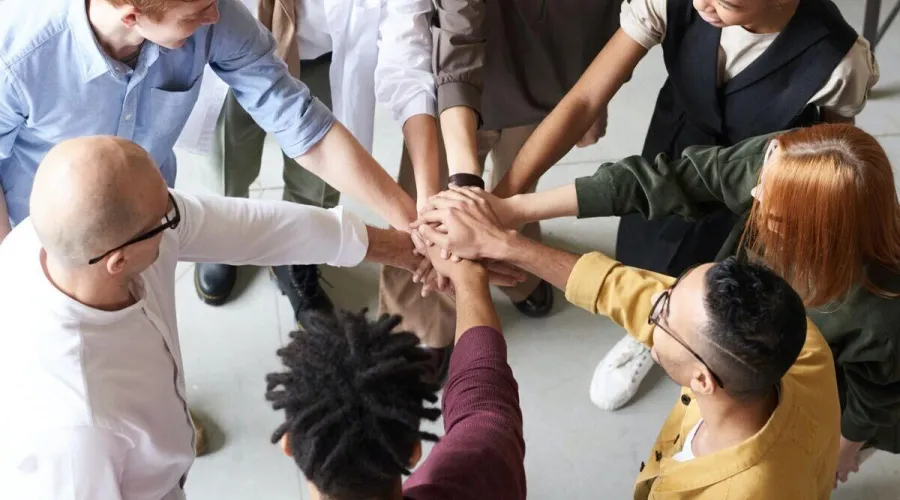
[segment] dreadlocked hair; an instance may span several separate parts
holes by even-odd
[[[285,410],[286,420],[273,432],[272,442],[277,444],[287,433],[295,463],[322,494],[333,500],[361,500],[386,497],[393,491],[400,476],[410,474],[409,461],[418,440],[437,441],[437,436],[419,430],[421,419],[435,421],[440,415],[440,410],[424,403],[437,403],[438,385],[423,382],[430,355],[419,347],[419,338],[411,332],[392,332],[402,320],[399,316],[383,315],[374,322],[369,321],[364,308],[359,314],[340,310],[332,319],[315,321],[307,331],[292,331],[290,343],[276,352],[288,370],[267,375],[266,398],[276,410]]]

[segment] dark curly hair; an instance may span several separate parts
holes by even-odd
[[[402,320],[399,316],[383,315],[374,322],[369,322],[365,309],[357,314],[340,310],[333,319],[315,321],[308,330],[291,332],[291,343],[277,351],[287,370],[267,375],[266,398],[276,410],[285,410],[287,420],[274,431],[272,442],[277,443],[288,433],[294,461],[321,493],[334,500],[357,500],[386,497],[392,492],[400,475],[409,474],[409,461],[415,445],[421,439],[436,441],[437,436],[419,430],[421,419],[437,420],[441,410],[427,405],[436,403],[439,386],[422,381],[429,359],[428,353],[419,347],[419,337],[409,332],[393,332]]]
[[[705,308],[709,317],[705,329],[706,337],[719,349],[712,349],[710,358],[717,372],[725,381],[726,390],[734,397],[749,399],[766,396],[779,382],[796,361],[806,340],[806,314],[803,302],[797,292],[784,280],[765,266],[731,257],[710,267],[705,276],[706,289]]]

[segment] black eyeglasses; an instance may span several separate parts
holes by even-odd
[[[687,344],[682,338],[675,334],[668,328],[662,325],[660,320],[664,310],[667,318],[669,314],[669,304],[672,290],[679,284],[683,277],[697,266],[694,266],[685,271],[676,280],[671,287],[661,293],[655,302],[648,318],[648,324],[656,326],[663,331],[680,344],[700,362],[707,369],[718,386],[724,389],[724,385],[721,379],[700,356],[691,348]]]
[[[133,244],[147,240],[153,237],[167,229],[175,229],[180,222],[181,216],[177,203],[171,193],[168,193],[168,197],[173,209],[169,210],[163,218],[161,225],[137,236],[97,257],[93,258],[88,261],[88,265],[94,265],[112,253]]]

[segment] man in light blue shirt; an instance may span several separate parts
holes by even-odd
[[[286,65],[274,54],[274,39],[237,0],[1,0],[0,9],[0,242],[13,226],[28,216],[28,202],[35,170],[47,151],[64,139],[87,135],[114,135],[134,141],[146,149],[159,166],[169,187],[175,183],[176,163],[173,147],[198,97],[202,75],[207,63],[233,90],[238,101],[265,130],[275,134],[283,150],[334,187],[368,205],[394,226],[405,230],[416,214],[415,204],[304,85],[289,75]]]

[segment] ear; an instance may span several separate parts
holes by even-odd
[[[415,468],[420,461],[423,455],[422,442],[421,440],[417,440],[414,444],[410,458],[409,467],[411,469]]]
[[[691,389],[695,394],[709,396],[713,395],[718,387],[714,379],[708,369],[702,365],[695,368],[691,375],[690,386]]]
[[[126,263],[125,251],[122,249],[114,252],[107,257],[106,262],[106,267],[108,274],[115,275],[122,273],[125,269]]]
[[[285,456],[292,457],[292,448],[290,440],[290,433],[285,433],[282,437],[280,441],[280,445]]]
[[[137,23],[137,19],[141,12],[135,7],[131,5],[125,5],[118,8],[120,20],[124,26],[130,29],[134,27]]]

